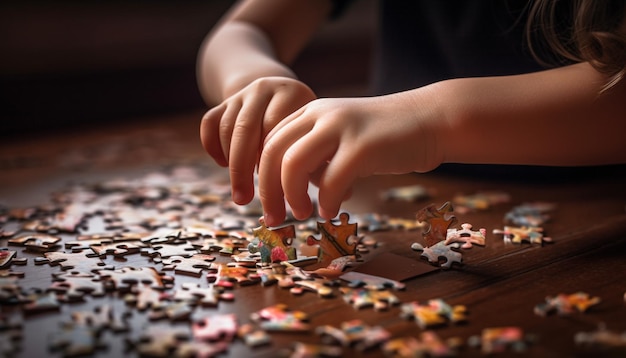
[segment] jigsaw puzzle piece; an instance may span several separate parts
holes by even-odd
[[[486,229],[482,228],[476,231],[472,230],[472,225],[468,223],[461,224],[462,229],[448,229],[447,232],[446,239],[444,243],[445,245],[449,245],[452,243],[463,243],[459,248],[466,249],[470,249],[474,245],[485,246],[486,236]]]
[[[93,274],[90,274],[78,272],[68,272],[54,275],[54,281],[48,289],[61,294],[60,300],[64,302],[69,302],[82,301],[87,294],[96,297],[101,297],[105,295],[104,286],[101,279]]]
[[[11,245],[23,246],[27,250],[32,251],[43,252],[47,252],[55,249],[59,246],[58,243],[61,239],[60,237],[47,234],[37,233],[35,234],[27,234],[12,238],[8,240],[8,244]]]
[[[453,208],[451,202],[447,202],[437,209],[433,203],[421,209],[416,215],[416,220],[422,223],[426,223],[427,228],[422,234],[424,238],[426,247],[430,247],[446,239],[448,228],[456,223],[456,218],[453,214]]]
[[[363,351],[377,346],[391,338],[391,333],[380,326],[371,327],[364,324],[364,322],[358,319],[354,319],[346,322],[342,322],[339,328],[329,325],[320,326],[315,329],[316,333],[322,336],[323,340],[328,340],[324,338],[329,338],[345,347],[355,346],[358,350]]]
[[[421,257],[426,258],[432,265],[440,265],[440,267],[448,269],[455,263],[462,264],[462,255],[459,251],[454,251],[453,248],[457,248],[461,245],[458,243],[453,243],[446,246],[445,241],[441,241],[430,247],[424,247],[418,243],[413,243],[410,248],[415,251],[422,251]],[[442,258],[446,260],[442,264],[441,262]]]
[[[493,232],[495,234],[502,234],[505,244],[520,244],[524,242],[527,242],[531,244],[537,244],[542,245],[543,243],[547,243],[552,242],[552,238],[543,236],[543,228],[537,227],[522,227],[504,226],[503,230],[498,229],[494,229]]]
[[[352,305],[354,308],[359,309],[367,307],[373,307],[376,311],[388,309],[390,306],[399,304],[400,300],[388,290],[371,290],[364,288],[357,288],[341,287],[340,290],[342,292],[344,301]]]
[[[172,294],[165,295],[166,298],[178,302],[184,302],[192,306],[199,305],[207,307],[217,307],[219,300],[230,301],[234,300],[234,296],[231,292],[227,293],[223,292],[223,288],[218,286],[213,285],[203,288],[198,284],[190,282],[187,282],[182,284],[180,289],[178,289]]]
[[[520,327],[510,326],[506,327],[494,327],[482,329],[482,336],[473,336],[468,339],[468,344],[471,346],[480,346],[483,354],[505,353],[511,351],[519,353],[525,351],[529,344],[530,339],[524,333]]]
[[[348,256],[355,256],[358,242],[357,231],[357,223],[349,223],[350,217],[348,213],[344,212],[339,214],[339,224],[335,225],[332,221],[318,222],[318,230],[321,238],[317,239],[313,236],[307,237],[307,243],[309,246],[318,245],[320,249],[318,261],[321,265],[326,267],[332,263],[332,261],[338,258]]]
[[[311,328],[307,322],[309,318],[307,314],[301,311],[293,311],[288,309],[287,305],[279,303],[275,305],[267,307],[251,314],[251,319],[259,324],[261,328],[267,331],[309,331]]]
[[[129,267],[125,267],[117,270],[102,270],[98,271],[105,284],[105,287],[123,292],[130,292],[133,286],[142,283],[156,289],[165,289],[171,286],[175,278],[160,274],[154,267],[143,267],[139,268]]]
[[[52,351],[62,350],[64,355],[70,357],[93,355],[98,351],[105,348],[103,344],[99,341],[99,336],[94,328],[87,326],[71,323],[62,325],[61,330],[51,336],[49,346]]]
[[[215,269],[211,262],[215,260],[215,256],[204,254],[196,254],[188,258],[181,256],[173,256],[162,260],[164,271],[173,269],[176,274],[188,275],[196,277],[200,277],[203,270],[211,270]]]
[[[435,332],[429,331],[421,332],[421,337],[405,337],[395,338],[385,343],[382,349],[387,356],[400,357],[449,357],[457,355],[458,348],[461,344],[455,339],[450,339],[446,341],[442,340]]]
[[[602,300],[598,297],[593,297],[584,292],[577,292],[572,294],[562,294],[552,297],[546,297],[546,302],[536,305],[534,309],[535,314],[545,317],[551,313],[554,312],[561,316],[569,315],[578,312],[584,313],[592,306],[599,304]]]
[[[466,315],[467,308],[462,305],[451,306],[441,299],[431,299],[424,305],[415,301],[401,305],[401,316],[405,318],[414,319],[419,326],[423,329],[431,327],[443,325],[448,322],[455,323],[465,322],[467,318]]]
[[[231,341],[236,337],[238,330],[237,316],[234,314],[217,314],[215,315],[209,316],[202,319],[196,320],[192,323],[192,332],[195,339],[202,341]]]
[[[406,285],[398,281],[393,280],[378,276],[371,275],[354,271],[350,271],[340,276],[341,279],[349,282],[348,287],[363,287],[372,290],[382,290],[390,288],[397,290],[401,290],[405,289]]]

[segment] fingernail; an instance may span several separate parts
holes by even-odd
[[[232,194],[232,198],[234,202],[238,204],[242,203],[244,199],[243,194],[242,192],[238,191],[234,191]]]

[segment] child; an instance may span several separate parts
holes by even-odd
[[[205,100],[213,106],[203,117],[200,131],[203,146],[219,165],[229,166],[234,203],[245,204],[254,197],[253,173],[258,165],[259,196],[263,206],[265,223],[273,227],[285,220],[285,198],[297,220],[309,217],[314,209],[306,190],[310,181],[319,187],[319,216],[329,219],[335,216],[356,178],[373,175],[431,171],[444,163],[465,163],[570,166],[626,163],[626,85],[622,79],[626,64],[625,1],[598,2],[587,0],[564,2],[573,7],[565,20],[556,17],[564,11],[556,5],[563,2],[544,0],[522,7],[520,13],[528,15],[527,38],[536,41],[535,31],[538,26],[557,54],[568,61],[555,68],[544,69],[520,56],[501,56],[492,41],[500,40],[502,48],[508,43],[498,36],[487,38],[474,37],[476,52],[469,46],[463,57],[451,56],[461,70],[445,73],[434,79],[410,81],[396,86],[379,86],[381,95],[359,98],[318,98],[288,67],[318,27],[343,2],[327,0],[250,0],[241,2],[228,13],[209,35],[200,52],[198,66],[199,85]],[[409,25],[439,27],[455,21],[463,26],[457,28],[461,45],[470,45],[464,26],[474,16],[492,16],[499,12],[484,9],[472,10],[472,6],[495,6],[507,1],[457,2],[468,14],[433,19],[433,7],[457,9],[452,2],[424,1],[381,1],[384,16],[397,15],[381,25],[382,38],[395,41],[380,55],[378,63],[394,63],[389,52],[396,48],[409,54],[397,56],[405,65],[392,66],[390,74],[377,79],[403,80],[417,73],[430,74],[413,58],[431,56],[431,51],[419,52],[419,46],[428,42],[423,32],[403,31],[408,37],[421,35],[419,44],[401,44],[386,25],[404,28],[398,17],[404,15]],[[429,41],[433,57],[439,47],[454,50],[454,46],[444,47],[448,35]],[[511,27],[496,26],[501,34],[515,35],[519,19],[512,17]],[[414,18],[404,9],[394,10],[394,6],[416,6]],[[514,73],[516,58],[520,58],[519,72]],[[536,52],[538,43],[532,42],[529,49]],[[521,36],[512,42],[524,43]],[[565,33],[557,29],[565,23]],[[504,19],[497,15],[494,22]]]

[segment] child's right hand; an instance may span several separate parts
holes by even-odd
[[[233,201],[240,205],[249,203],[254,196],[254,184],[253,175],[265,137],[280,121],[307,103],[316,98],[314,92],[305,84],[297,80],[286,77],[264,77],[254,81],[207,112],[202,119],[200,131],[201,140],[204,148],[220,166],[229,166]]]

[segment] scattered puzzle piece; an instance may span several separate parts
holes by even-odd
[[[590,307],[598,304],[602,300],[598,297],[593,297],[583,291],[571,294],[562,294],[552,297],[546,297],[546,302],[536,305],[534,309],[535,314],[545,317],[551,313],[554,312],[561,316],[572,314],[577,311],[583,313],[587,311]]]
[[[455,206],[455,211],[461,214],[476,210],[486,210],[494,205],[507,202],[510,200],[510,196],[506,193],[499,191],[484,191],[486,192],[481,192],[471,195],[457,195],[452,200]]]
[[[62,350],[64,355],[73,357],[77,356],[94,355],[98,350],[102,350],[104,347],[100,341],[97,333],[95,329],[89,326],[71,323],[62,325],[61,331],[54,333],[50,339],[50,348],[53,350]]]
[[[405,289],[406,285],[398,281],[388,279],[381,277],[353,271],[345,273],[341,276],[341,280],[349,281],[348,287],[364,287],[368,289],[375,290],[382,290],[390,288],[397,290],[401,290]]]
[[[129,340],[128,343],[135,348],[135,349],[140,356],[157,357],[170,357],[176,348],[188,341],[191,336],[189,329],[178,327],[155,325],[149,325],[144,328],[140,337],[136,340]]]
[[[444,243],[446,245],[457,242],[463,243],[460,247],[463,249],[470,249],[474,245],[484,246],[486,238],[486,229],[482,228],[476,231],[470,230],[472,229],[472,225],[468,223],[461,224],[462,229],[448,229],[447,232],[446,239]]]
[[[436,333],[430,331],[426,331],[421,333],[420,339],[413,337],[403,337],[393,339],[384,344],[383,349],[387,356],[399,357],[446,357],[455,356],[460,345],[455,339],[450,339],[444,342]]]
[[[301,311],[292,311],[284,304],[278,304],[267,307],[251,314],[251,319],[259,324],[261,328],[267,331],[309,331],[312,327],[305,321],[308,321],[308,315]]]
[[[217,314],[199,320],[195,320],[192,325],[192,329],[193,335],[196,339],[204,341],[232,341],[238,332],[238,326],[236,314]]]
[[[385,290],[371,290],[364,288],[357,288],[341,287],[340,290],[342,292],[344,301],[351,304],[354,308],[359,309],[367,307],[372,307],[376,310],[385,310],[389,308],[389,306],[396,305],[400,303],[399,299],[389,291]]]
[[[408,185],[406,186],[402,186],[390,188],[382,192],[381,197],[385,200],[395,200],[413,202],[426,199],[430,197],[432,191],[428,190],[422,185]]]
[[[331,264],[333,260],[342,257],[356,255],[356,247],[358,243],[357,234],[357,223],[349,223],[349,213],[342,212],[339,216],[340,223],[336,225],[329,221],[322,223],[318,221],[318,230],[321,235],[319,240],[310,235],[307,241],[308,246],[319,245],[320,249],[319,257],[319,261],[322,266],[327,266]]]
[[[547,213],[553,210],[556,205],[552,203],[542,202],[536,202],[532,203],[526,203],[515,207],[505,214],[505,222],[517,226],[540,227],[551,218]]]
[[[291,358],[300,358],[323,357],[340,357],[343,352],[340,347],[330,346],[314,344],[299,342],[295,342],[293,345],[293,351],[290,355]]]
[[[216,269],[216,272],[209,272],[206,276],[209,282],[214,282],[219,286],[227,288],[232,288],[235,282],[240,286],[255,284],[261,280],[261,276],[253,270],[243,266],[222,263],[218,263],[210,267]]]
[[[524,333],[522,329],[518,327],[511,326],[509,327],[504,327],[486,328],[482,330],[482,336],[473,336],[468,339],[468,345],[476,347],[480,346],[483,354],[487,354],[502,353],[510,351],[521,353],[527,349],[530,339]]]
[[[14,257],[15,257],[17,252],[6,248],[0,248],[0,269],[2,269],[10,266]]]
[[[60,237],[47,234],[42,234],[39,233],[35,234],[28,234],[19,236],[8,240],[9,245],[13,245],[24,246],[28,250],[36,251],[41,252],[45,252],[50,251],[58,247],[58,243],[61,239]]]
[[[98,258],[91,258],[82,253],[46,252],[44,255],[50,265],[60,265],[62,270],[71,270],[72,272],[91,273],[105,268],[105,263]]]
[[[456,218],[453,214],[453,208],[450,202],[445,202],[438,210],[433,203],[420,210],[416,215],[416,220],[420,222],[425,222],[427,225],[427,229],[422,234],[424,238],[426,247],[432,246],[446,239],[448,228],[456,222]]]
[[[141,268],[125,267],[118,270],[102,270],[98,271],[101,277],[104,281],[106,287],[117,290],[121,292],[129,292],[133,286],[142,283],[150,286],[156,289],[164,289],[169,287],[175,279],[173,277],[162,275],[156,271],[153,267],[143,267]]]
[[[77,272],[67,272],[54,275],[54,281],[48,289],[61,294],[60,300],[63,301],[71,301],[70,302],[83,300],[84,295],[88,294],[94,297],[101,297],[105,295],[104,287],[101,279],[92,274]]]
[[[439,326],[448,322],[455,323],[465,322],[467,318],[466,315],[467,308],[462,305],[451,306],[441,299],[431,299],[424,306],[415,301],[401,305],[401,317],[414,319],[419,326],[423,329],[435,326]]]
[[[458,243],[453,243],[446,246],[445,241],[441,241],[430,247],[424,247],[418,243],[413,243],[410,248],[416,251],[422,251],[421,256],[427,259],[432,265],[439,265],[443,268],[450,269],[454,263],[462,264],[462,255],[459,251],[454,251],[453,248],[457,248],[461,245]],[[444,259],[443,263],[440,261]]]
[[[526,242],[533,244],[540,244],[552,242],[552,239],[549,237],[544,237],[543,232],[543,228],[537,227],[522,227],[504,226],[504,230],[494,229],[493,232],[495,234],[502,234],[505,244],[511,244],[509,243],[520,244]]]
[[[214,284],[202,289],[198,283],[187,282],[182,284],[181,288],[176,290],[173,294],[170,293],[164,296],[164,298],[173,300],[179,302],[184,302],[187,304],[192,306],[199,305],[207,307],[217,307],[219,300],[230,301],[234,300],[234,295],[231,293],[224,293],[222,287],[216,287]]]
[[[597,349],[604,353],[609,353],[614,351],[619,352],[626,352],[626,332],[619,333],[608,330],[604,324],[600,324],[596,331],[588,332],[580,332],[575,335],[574,338],[575,343],[579,346]]]
[[[366,325],[360,319],[355,319],[346,322],[342,322],[340,328],[329,325],[320,326],[315,329],[316,333],[323,337],[331,338],[345,347],[355,346],[359,350],[366,350],[375,347],[388,340],[392,336],[389,332],[380,326],[371,327]]]
[[[164,264],[163,271],[174,269],[175,274],[191,275],[189,276],[200,277],[203,270],[210,270],[215,268],[210,262],[215,260],[215,257],[207,254],[196,254],[190,257],[174,256],[167,259],[163,259],[162,262]]]

